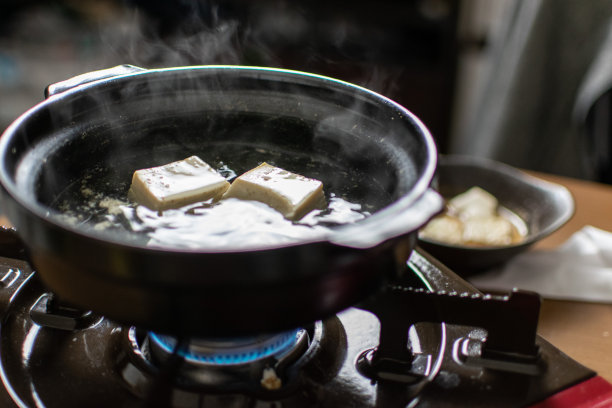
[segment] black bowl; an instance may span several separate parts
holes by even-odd
[[[468,156],[449,156],[440,156],[437,172],[438,189],[442,196],[448,199],[464,192],[474,186],[479,186],[496,197],[501,205],[522,218],[528,229],[526,237],[520,243],[504,246],[491,246],[479,247],[464,245],[449,244],[420,237],[419,245],[436,258],[462,276],[466,276],[486,270],[504,263],[514,256],[561,227],[574,215],[574,200],[569,191],[563,186],[545,181],[527,174],[520,170],[499,162],[487,159]]]

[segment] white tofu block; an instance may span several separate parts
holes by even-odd
[[[488,216],[484,217],[478,217],[470,219],[464,223],[463,239],[465,243],[475,245],[497,246],[510,245],[513,243],[514,231],[513,225],[507,220],[500,216]]]
[[[462,244],[463,240],[463,223],[458,218],[444,214],[434,218],[419,232],[420,237],[424,238],[452,244]]]
[[[227,180],[206,163],[196,156],[192,156],[183,160],[152,168],[138,170],[134,172],[130,189],[127,197],[151,209],[160,211],[172,208],[177,208],[200,201],[205,201],[211,199],[219,199],[229,187]]]
[[[235,198],[262,202],[282,213],[287,219],[297,220],[312,210],[324,206],[325,202],[322,181],[305,177],[268,164],[263,163],[257,167],[245,173],[233,181],[223,198]]]
[[[448,202],[448,206],[451,212],[464,220],[475,218],[485,217],[495,215],[499,204],[497,199],[491,194],[479,187],[473,187],[465,192],[454,197]]]

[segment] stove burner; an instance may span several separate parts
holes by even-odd
[[[0,268],[23,271],[11,285],[0,290],[0,313],[3,317],[0,336],[0,407],[10,407],[153,406],[194,408],[211,407],[290,407],[294,408],[351,406],[359,408],[425,406],[513,407],[530,405],[595,375],[534,334],[538,313],[532,310],[533,296],[517,293],[502,297],[480,295],[448,271],[415,253],[407,264],[423,282],[431,292],[424,291],[413,281],[389,285],[378,295],[323,321],[305,325],[304,329],[248,339],[200,339],[183,348],[183,341],[147,332],[144,328],[125,327],[102,317],[84,325],[63,324],[84,316],[52,302],[43,285],[24,262],[0,258]],[[208,350],[212,345],[223,350],[225,364],[208,363],[204,358],[188,358],[168,351],[181,348],[186,352]],[[253,344],[269,355],[244,363],[228,355],[249,355]]]
[[[189,394],[195,398],[202,393],[209,395],[222,395],[226,398],[231,395],[247,395],[268,398],[293,392],[298,385],[298,377],[302,367],[313,358],[320,346],[324,326],[331,328],[331,334],[335,333],[338,329],[334,324],[317,322],[304,328],[279,333],[238,338],[205,338],[182,340],[175,337],[149,332],[132,327],[125,331],[125,344],[128,352],[119,364],[119,371],[129,390],[137,397],[148,399],[160,389],[167,388],[166,394],[170,393]],[[163,377],[167,377],[163,382],[158,381]]]
[[[247,364],[271,356],[279,358],[293,348],[304,333],[303,328],[275,334],[231,339],[191,339],[185,348],[179,348],[178,352],[187,362],[202,365],[226,365]],[[153,354],[163,358],[172,354],[177,344],[177,338],[170,336],[157,334],[152,332],[148,335]]]

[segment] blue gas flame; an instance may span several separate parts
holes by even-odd
[[[210,353],[195,353],[187,349],[181,349],[177,352],[188,361],[193,361],[207,364],[224,365],[232,365],[249,363],[269,356],[282,354],[296,344],[298,337],[299,330],[297,329],[278,335],[274,342],[261,346],[255,345],[250,349],[246,350],[242,349],[234,352],[230,349],[224,349],[218,352]],[[174,338],[153,333],[149,333],[150,339],[155,342],[164,349],[168,353],[173,353],[176,342]]]

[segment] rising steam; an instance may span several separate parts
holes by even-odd
[[[146,9],[136,8],[128,9],[122,17],[122,21],[111,29],[102,31],[102,38],[114,55],[114,59],[149,68],[194,65],[223,64],[228,65],[245,65],[245,43],[249,37],[251,42],[253,37],[249,35],[250,27],[233,16],[226,15],[220,11],[220,7],[206,3],[192,2],[180,11],[168,16],[162,15],[167,9],[154,11]],[[265,51],[266,47],[260,43],[258,51]]]

